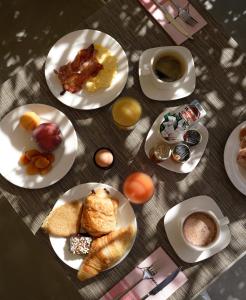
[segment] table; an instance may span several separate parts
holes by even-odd
[[[169,299],[190,299],[206,287],[231,265],[237,261],[246,252],[246,242],[244,236],[246,221],[246,208],[245,197],[234,188],[226,175],[223,163],[223,153],[226,140],[235,126],[245,119],[246,110],[244,106],[245,88],[245,58],[235,42],[224,34],[223,28],[216,23],[207,12],[200,7],[198,8],[208,22],[207,26],[195,36],[195,40],[185,42],[184,46],[188,47],[192,53],[196,64],[197,84],[194,93],[188,97],[174,102],[154,102],[144,96],[140,88],[137,74],[139,57],[143,50],[157,46],[172,45],[172,42],[163,30],[153,22],[137,1],[127,0],[113,0],[84,22],[77,29],[89,28],[98,29],[111,35],[119,41],[128,55],[130,70],[128,81],[122,95],[132,96],[140,100],[143,108],[143,116],[135,129],[129,132],[121,131],[114,126],[111,121],[110,105],[94,111],[79,111],[64,106],[52,96],[45,82],[43,67],[45,56],[23,68],[18,74],[7,81],[0,88],[1,117],[18,105],[29,103],[44,103],[55,106],[66,114],[72,121],[77,132],[79,141],[78,155],[72,169],[61,181],[50,187],[39,190],[26,190],[14,186],[0,177],[1,197],[8,200],[30,229],[37,237],[46,243],[54,257],[58,261],[46,237],[38,228],[60,195],[75,185],[86,182],[104,182],[119,189],[123,179],[133,170],[143,170],[153,176],[156,183],[156,192],[154,198],[143,206],[134,206],[138,221],[138,235],[131,253],[121,264],[112,270],[99,275],[96,279],[83,283],[76,280],[76,273],[60,262],[64,270],[84,299],[98,299],[158,246],[162,246],[175,262],[185,266],[185,272],[190,280]],[[146,158],[143,147],[145,138],[152,123],[164,108],[190,102],[195,98],[199,99],[207,110],[206,125],[210,134],[207,148],[201,161],[194,171],[187,175],[176,174],[156,166]],[[163,217],[169,208],[186,199],[203,193],[214,198],[224,213],[229,217],[232,236],[231,244],[223,251],[208,260],[196,265],[185,264],[179,260],[166,238],[163,226]],[[116,154],[117,159],[113,169],[105,171],[98,170],[92,160],[94,150],[103,145],[109,146]]]

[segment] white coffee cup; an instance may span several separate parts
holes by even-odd
[[[221,234],[221,230],[223,227],[224,226],[229,224],[229,220],[228,217],[225,217],[219,218],[210,210],[198,210],[200,209],[191,211],[181,219],[180,224],[180,233],[183,240],[185,244],[194,250],[201,251],[208,250],[214,246],[218,241],[220,238]],[[200,246],[192,244],[191,242],[187,240],[184,234],[183,229],[185,220],[193,214],[195,213],[202,213],[207,215],[212,218],[216,226],[216,235],[212,242],[205,246]]]
[[[180,85],[185,79],[187,75],[188,71],[188,66],[187,55],[183,54],[180,48],[184,48],[182,47],[179,46],[175,47],[166,47],[162,49],[156,51],[150,60],[149,63],[144,64],[142,70],[142,75],[148,75],[151,77],[150,78],[157,88],[161,89],[165,89],[178,88]],[[181,62],[182,65],[184,70],[183,73],[182,77],[175,81],[170,82],[161,80],[156,74],[154,68],[157,61],[164,56],[172,56]]]

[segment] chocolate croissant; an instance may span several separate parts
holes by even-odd
[[[100,272],[107,269],[112,266],[123,257],[126,252],[129,248],[136,234],[136,228],[133,224],[112,232],[99,238],[95,239],[92,243],[89,254],[87,256],[84,260],[78,272],[78,278],[82,281],[90,278],[96,276]]]
[[[83,204],[83,207],[81,219],[81,228],[94,237],[98,237],[108,233],[115,230],[116,226],[118,205],[118,200],[112,198],[107,190],[101,188],[94,191],[92,191],[86,198]]]

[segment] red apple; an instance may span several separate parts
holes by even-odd
[[[33,137],[36,142],[41,149],[47,152],[51,152],[55,150],[60,144],[62,141],[62,137],[61,132],[57,124],[53,123],[43,123],[36,127],[33,131]]]

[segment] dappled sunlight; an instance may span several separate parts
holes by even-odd
[[[132,252],[119,268],[100,275],[96,283],[78,283],[70,270],[62,266],[84,295],[93,287],[98,294],[104,293],[109,286],[113,286],[117,280],[131,270],[133,266],[160,245],[168,252],[177,263],[187,266],[186,272],[190,279],[187,285],[189,290],[188,295],[181,292],[180,300],[195,294],[223,270],[225,264],[231,263],[241,254],[245,247],[238,237],[242,236],[246,226],[245,199],[232,185],[225,172],[223,159],[224,147],[229,134],[237,124],[246,119],[245,98],[246,77],[245,72],[245,57],[233,39],[225,37],[212,18],[204,13],[209,24],[194,36],[194,41],[188,41],[183,45],[191,50],[195,63],[196,73],[196,88],[193,94],[176,101],[153,101],[143,94],[141,89],[138,75],[139,59],[144,50],[157,47],[171,45],[171,41],[162,29],[153,22],[143,9],[134,1],[111,1],[113,12],[106,7],[82,23],[77,29],[92,28],[107,33],[117,40],[127,54],[129,65],[129,77],[121,96],[130,96],[136,98],[141,104],[143,111],[142,118],[131,131],[122,131],[112,123],[111,103],[99,109],[91,111],[77,110],[64,105],[53,96],[44,80],[44,64],[47,53],[54,43],[65,34],[74,30],[74,22],[80,23],[86,17],[81,15],[72,23],[68,15],[72,11],[65,7],[57,10],[52,24],[38,23],[36,29],[28,29],[25,24],[15,32],[13,46],[18,44],[19,50],[11,50],[11,41],[4,35],[1,42],[3,62],[1,67],[7,67],[7,75],[16,74],[0,87],[1,116],[18,106],[28,103],[45,103],[56,107],[67,115],[73,124],[78,136],[79,142],[78,154],[73,166],[67,175],[54,185],[41,190],[27,192],[14,186],[1,177],[0,180],[4,189],[4,195],[31,230],[36,233],[45,217],[56,201],[64,192],[74,186],[84,182],[104,182],[122,191],[122,183],[128,174],[136,170],[142,170],[152,176],[155,184],[156,192],[152,200],[141,206],[133,205],[138,219],[139,233]],[[170,208],[186,199],[200,194],[207,194],[214,198],[224,213],[228,213],[231,220],[231,230],[234,237],[229,247],[219,254],[202,264],[192,267],[179,259],[168,242],[163,225],[163,217]],[[198,99],[206,109],[208,115],[203,121],[208,130],[208,143],[203,150],[194,156],[197,163],[193,172],[186,174],[179,174],[165,169],[149,160],[145,153],[145,141],[148,131],[159,114],[170,107],[190,103],[194,98]],[[98,169],[93,161],[94,152],[101,147],[109,147],[114,153],[115,161],[112,169],[106,170]],[[68,43],[61,46],[61,54],[55,59],[61,64],[72,58],[81,45],[74,47]],[[21,21],[22,13],[16,7],[13,11],[13,22]],[[33,42],[27,46],[28,50],[24,56],[19,52],[30,37]],[[184,94],[187,90],[178,84],[175,93],[179,95]],[[211,10],[218,1],[209,1]],[[17,69],[31,59],[31,61],[25,68]],[[197,284],[201,275],[203,276],[203,284]],[[70,48],[72,54],[64,53]],[[76,9],[81,11],[81,2]],[[67,129],[66,136],[72,133]],[[176,170],[183,167],[175,165]],[[234,13],[230,13],[232,21]],[[119,71],[124,69],[119,65]],[[112,100],[119,96],[115,94]],[[139,247],[143,248],[140,254]],[[59,30],[61,24],[65,25]],[[150,132],[151,137],[155,131]]]

